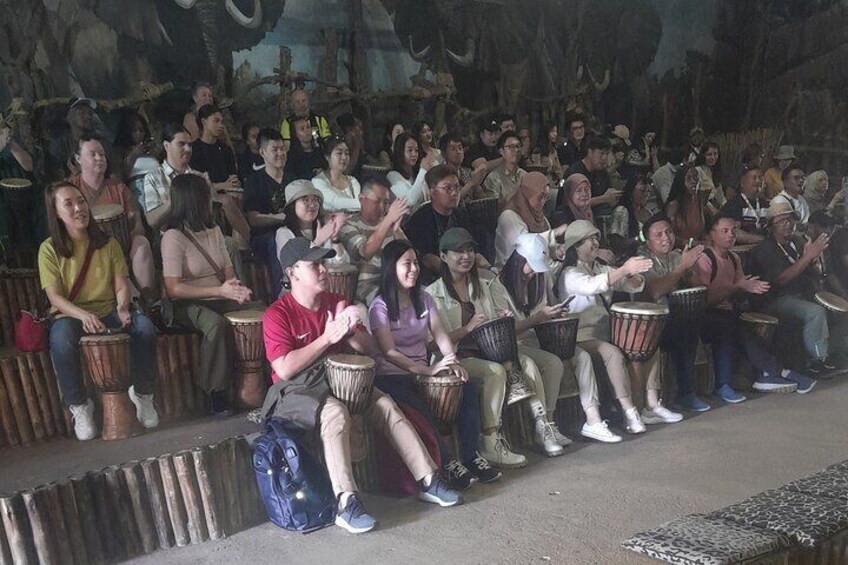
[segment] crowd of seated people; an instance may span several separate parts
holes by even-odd
[[[571,116],[564,124],[547,123],[532,145],[530,131],[508,113],[483,118],[473,144],[454,131],[436,131],[431,121],[387,120],[379,151],[369,155],[360,117],[340,115],[336,127],[312,109],[308,92],[298,87],[291,96],[292,113],[279,124],[243,124],[244,151],[238,157],[209,85],[198,83],[192,89],[193,104],[181,123],[152,124],[134,111],[122,116],[114,142],[103,134],[93,101],[77,98],[68,105],[66,125],[49,146],[43,174],[60,178],[43,192],[49,236],[38,249],[39,274],[54,313],[48,341],[64,401],[73,414],[76,435],[81,441],[96,436],[92,405],[81,382],[79,336],[117,327],[131,335],[132,401],[145,428],[159,425],[153,395],[156,328],[147,315],[161,305],[162,323],[194,330],[200,335],[200,383],[214,414],[231,414],[233,347],[226,337],[226,313],[261,306],[245,283],[243,260],[263,263],[269,272],[273,302],[264,315],[264,343],[273,378],[262,416],[283,416],[321,435],[329,477],[339,501],[338,524],[351,532],[369,531],[376,522],[364,509],[350,465],[351,417],[345,405],[330,396],[322,363],[329,354],[350,350],[376,359],[376,391],[367,417],[376,431],[384,433],[421,487],[420,499],[448,507],[461,501],[459,490],[500,479],[499,469],[526,466],[526,458],[503,438],[503,413],[512,374],[503,364],[486,360],[470,335],[486,321],[509,316],[515,320],[517,359],[530,393],[520,404],[531,422],[535,447],[549,457],[560,456],[571,442],[553,420],[558,399],[572,389],[579,397],[586,421],[578,433],[590,440],[616,444],[626,434],[643,434],[647,425],[678,423],[688,414],[747,400],[732,377],[750,364],[756,373],[751,387],[758,392],[811,392],[817,380],[848,366],[844,317],[816,298],[824,290],[848,300],[848,236],[841,232],[846,194],[831,188],[825,170],[806,175],[791,145],[778,148],[774,167],[763,171],[759,145],[746,150],[741,171],[722,171],[718,145],[693,128],[686,148],[665,148],[651,131],[634,144],[627,126],[592,132],[588,116]],[[615,302],[640,300],[665,306],[674,290],[706,286],[705,312],[697,332],[667,324],[657,354],[634,365],[610,331],[610,310]],[[435,418],[416,391],[414,375],[452,374],[463,382],[455,456],[439,438],[437,464],[397,403],[414,408],[440,439]],[[533,328],[568,315],[578,319],[575,353],[566,362],[541,348]],[[801,338],[792,358],[751,331],[739,318],[746,309],[771,315]],[[12,176],[32,176],[33,162],[0,121],[0,166]],[[130,238],[124,249],[97,225],[95,211],[105,203],[120,206]],[[328,291],[328,270],[339,264],[353,264],[359,273],[354,302]],[[710,344],[715,375],[712,399],[695,386],[695,356],[700,343]],[[673,387],[662,387],[659,360],[664,351],[673,360]]]

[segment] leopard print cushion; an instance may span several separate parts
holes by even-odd
[[[848,528],[848,506],[842,501],[829,498],[821,498],[790,490],[776,489],[761,493],[743,501],[707,515],[708,517],[728,520],[751,527],[768,530],[786,535],[794,542],[810,549],[842,530]]]
[[[760,530],[719,519],[712,519],[696,514],[666,523],[653,530],[637,534],[623,543],[623,547],[644,555],[678,565],[723,565],[737,563],[778,551],[789,546],[789,541],[783,535],[773,532]]]
[[[780,488],[788,490],[822,498],[836,499],[843,502],[848,502],[848,470],[844,471],[834,470],[827,470],[808,477],[794,481]]]
[[[827,472],[835,472],[848,473],[848,460],[833,465],[824,470]]]

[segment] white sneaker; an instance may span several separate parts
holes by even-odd
[[[563,454],[563,449],[555,439],[552,428],[551,423],[543,418],[538,418],[535,422],[535,444],[542,449],[548,457],[555,457]]]
[[[560,446],[565,447],[571,445],[572,441],[571,439],[561,433],[556,424],[550,421],[548,425],[549,425],[552,431],[554,439]]]
[[[625,429],[629,434],[637,434],[646,432],[646,428],[639,415],[638,409],[634,406],[629,409],[625,412],[625,418],[626,422]]]
[[[131,402],[135,405],[137,418],[144,428],[148,429],[157,427],[159,424],[159,416],[153,402],[153,394],[136,394],[134,386],[131,386],[128,392]]]
[[[507,442],[500,432],[481,435],[481,440],[478,453],[492,465],[499,468],[520,468],[526,466],[527,462],[524,456],[511,451]]]
[[[93,414],[94,406],[92,401],[89,398],[85,404],[69,406],[74,424],[74,431],[78,440],[85,441],[93,439],[97,433]]]
[[[614,433],[610,430],[606,421],[602,421],[591,425],[587,423],[584,424],[580,432],[582,436],[606,443],[617,443],[622,441],[622,437]]]
[[[644,408],[641,414],[641,419],[644,424],[652,425],[653,424],[676,423],[682,421],[684,415],[672,411],[659,404],[654,409]]]

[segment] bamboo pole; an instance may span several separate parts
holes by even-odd
[[[32,426],[27,413],[27,405],[16,374],[14,370],[14,364],[12,359],[0,359],[0,372],[2,372],[7,392],[9,396],[12,410],[21,442],[25,445],[33,443],[33,433]]]
[[[105,556],[97,521],[95,504],[91,490],[92,484],[92,475],[90,473],[81,478],[71,478],[69,482],[72,493],[87,556],[87,562],[96,564],[105,562]]]
[[[150,458],[141,462],[141,467],[149,496],[150,508],[159,546],[162,550],[173,547],[174,536],[170,521],[164,489],[161,478],[158,460],[154,458]]]
[[[132,505],[129,494],[123,481],[123,473],[118,465],[106,467],[103,472],[111,503],[114,508],[116,521],[122,542],[123,553],[128,557],[133,557],[142,553],[141,541],[135,524]]]
[[[21,493],[29,520],[33,540],[39,564],[44,565],[59,565],[63,562],[55,546],[50,517],[46,505],[46,494],[43,486]]]
[[[173,455],[173,462],[187,516],[187,529],[192,543],[199,543],[208,539],[208,534],[201,496],[194,470],[194,464],[189,451],[183,451]]]
[[[27,377],[31,380],[35,394],[43,424],[46,437],[51,438],[57,435],[57,428],[55,424],[49,395],[43,378],[37,365],[34,353],[28,353],[18,357],[18,363],[21,370],[22,378]]]
[[[186,334],[179,334],[175,336],[177,356],[179,370],[180,380],[183,385],[183,390],[184,396],[190,400],[190,406],[193,413],[196,409],[195,396],[195,389],[192,377],[191,366],[191,351],[187,341],[188,337]]]
[[[127,489],[132,507],[134,522],[137,528],[143,553],[148,554],[156,550],[157,546],[157,532],[151,514],[151,508],[149,503],[148,488],[145,484],[139,461],[132,461],[120,466]]]
[[[158,461],[161,477],[170,520],[174,535],[175,542],[178,547],[182,547],[188,545],[190,540],[187,528],[187,521],[186,510],[183,503],[176,474],[170,454],[159,457]]]
[[[97,526],[95,531],[102,541],[104,556],[107,561],[116,561],[124,558],[124,546],[120,539],[120,528],[115,522],[115,512],[109,498],[106,480],[102,472],[94,472],[86,474],[86,479],[92,496]]]
[[[45,498],[45,506],[48,516],[51,529],[51,532],[60,562],[65,563],[68,561],[68,556],[72,556],[72,547],[69,536],[64,517],[57,483],[51,483],[43,487]]]
[[[214,467],[214,462],[210,455],[208,447],[198,447],[191,450],[200,495],[203,506],[207,529],[210,539],[217,540],[225,536],[221,521],[219,506],[220,499],[216,484],[217,473]]]
[[[12,406],[5,382],[1,377],[0,380],[0,426],[6,439],[7,444],[12,447],[20,445],[21,440],[19,435],[17,426],[15,422]]]
[[[66,425],[65,418],[65,413],[61,398],[58,389],[58,383],[53,370],[52,362],[47,352],[42,351],[36,354],[37,364],[40,369],[40,374],[46,387],[50,402],[50,407],[58,435],[68,436],[71,429]]]
[[[20,356],[12,359],[15,373],[18,377],[25,400],[30,422],[31,422],[34,436],[36,440],[43,440],[45,437],[45,428],[41,416],[37,396],[35,392],[31,376]]]
[[[155,386],[155,396],[162,411],[161,417],[163,421],[169,421],[173,419],[177,411],[174,406],[174,398],[170,384],[172,377],[168,370],[166,361],[167,353],[167,336],[161,334],[157,336],[157,362],[158,374]]]
[[[37,559],[30,529],[26,508],[21,493],[16,493],[6,496],[0,496],[0,516],[7,538],[9,549],[13,562],[17,565],[28,565],[37,563]]]
[[[86,543],[82,531],[81,519],[79,515],[78,506],[75,498],[73,484],[69,481],[65,481],[57,484],[57,490],[60,503],[68,540],[70,545],[70,554],[75,564],[84,565],[91,562],[87,556],[86,547]]]

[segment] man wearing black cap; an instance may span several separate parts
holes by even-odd
[[[358,309],[349,306],[343,297],[327,291],[327,272],[322,260],[335,256],[333,249],[314,247],[307,238],[297,237],[287,242],[280,252],[280,264],[292,290],[268,307],[263,319],[263,331],[267,358],[271,364],[273,384],[262,408],[263,417],[280,416],[307,430],[317,429],[321,437],[328,474],[339,503],[336,524],[353,534],[372,530],[377,523],[365,510],[357,495],[358,487],[353,476],[350,452],[351,418],[346,405],[330,395],[324,365],[325,358],[346,348],[367,356],[376,354],[375,344],[360,323]],[[372,427],[386,435],[420,486],[419,499],[445,507],[461,503],[461,497],[449,488],[436,472],[437,468],[414,429],[391,398],[374,388],[369,409],[365,415]]]
[[[464,167],[465,166],[475,170],[486,166],[487,172],[493,170],[501,164],[501,156],[497,147],[497,142],[501,134],[501,127],[499,122],[493,116],[488,119],[483,121],[478,132],[479,140],[469,148],[465,155]]]

